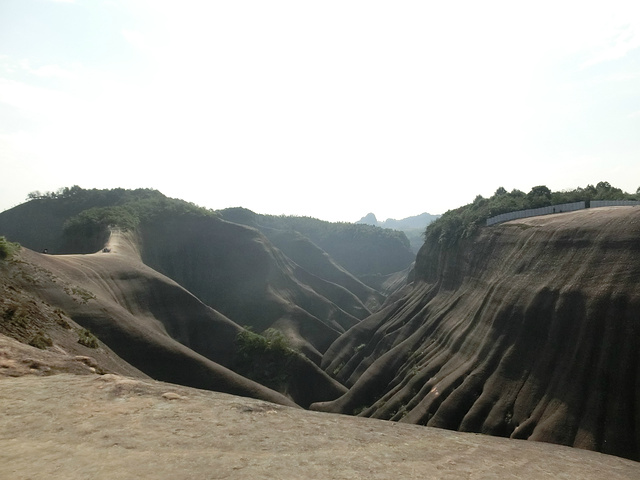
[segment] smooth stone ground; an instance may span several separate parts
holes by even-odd
[[[545,479],[640,479],[640,463],[588,451],[537,442],[512,440],[369,419],[305,411],[256,400],[147,380],[138,380],[112,375],[81,375],[61,374],[47,377],[27,376],[0,379],[0,479],[118,479],[141,478],[198,479],[248,478],[255,479],[293,478],[316,479],[475,479],[492,478]]]

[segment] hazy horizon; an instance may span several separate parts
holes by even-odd
[[[329,1],[318,4],[291,1],[179,2],[140,0],[1,0],[0,9],[0,212],[23,202],[30,191],[52,191],[77,184],[83,188],[149,188],[214,210],[240,206],[265,214],[305,215],[325,220],[355,222],[371,211],[380,221],[429,213],[437,215],[471,202],[479,194],[489,196],[499,187],[526,191],[541,183],[556,191],[606,181],[630,193],[640,187],[640,5],[632,1],[580,2],[570,1],[538,2],[524,5],[506,1],[402,2]]]

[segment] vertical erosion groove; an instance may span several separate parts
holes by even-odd
[[[375,350],[368,349],[369,360],[360,359],[350,391],[322,409],[349,413],[343,406],[353,407],[353,399],[365,407],[360,414],[437,427],[564,444],[640,460],[640,289],[640,209],[619,207],[597,211],[584,210],[560,215],[522,219],[485,229],[474,239],[462,240],[449,249],[427,241],[417,256],[414,289],[406,295],[386,318],[383,312],[376,317],[376,328],[362,329],[357,342],[376,345]],[[359,325],[339,339],[344,344],[359,329]],[[383,378],[375,372],[387,372]]]

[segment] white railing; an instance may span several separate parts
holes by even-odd
[[[580,202],[568,203],[532,209],[523,210],[505,213],[487,219],[486,224],[488,226],[516,219],[558,213],[567,212],[585,209],[586,205],[584,201]]]
[[[614,206],[640,206],[640,201],[628,200],[592,200],[590,203],[591,208],[603,207]]]
[[[510,212],[494,216],[486,220],[486,225],[488,226],[516,219],[544,215],[580,210],[586,208],[586,202],[578,202],[568,203],[545,207]],[[613,206],[640,206],[640,201],[628,200],[590,200],[590,208],[606,207]]]

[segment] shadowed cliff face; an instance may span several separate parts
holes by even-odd
[[[288,233],[297,232],[307,238],[325,252],[346,270],[360,279],[373,275],[389,275],[407,268],[415,258],[415,254],[411,250],[409,241],[405,233],[362,224],[333,223],[307,217],[262,215],[243,208],[231,208],[216,212],[225,220],[254,227],[260,231],[273,241],[275,235],[285,234],[276,244],[287,254],[291,253],[298,258],[301,257],[281,242],[288,243]]]
[[[146,225],[141,228],[143,262],[174,279],[206,303],[241,325],[249,325],[260,331],[273,327],[281,331],[307,356],[318,363],[327,347],[340,335],[359,321],[355,315],[366,316],[369,312],[358,298],[339,285],[323,279],[303,269],[273,247],[267,239],[255,229],[217,219],[180,218]]]
[[[359,318],[363,318],[379,308],[385,297],[374,289],[366,285],[356,278],[333,260],[328,254],[317,246],[306,237],[295,231],[283,231],[272,229],[262,228],[261,232],[281,251],[303,269],[324,280],[330,285],[340,287],[341,292],[331,293],[332,292],[323,293],[327,289],[318,285],[319,292],[336,303],[346,311]]]
[[[425,244],[417,257],[415,283],[390,299],[382,310],[368,318],[334,342],[323,358],[323,367],[351,388],[348,393],[335,401],[311,406],[319,410],[350,413],[451,429],[559,443],[640,460],[640,236],[640,208],[614,207],[519,220],[483,230],[476,239],[465,241],[446,251],[433,244]]]

